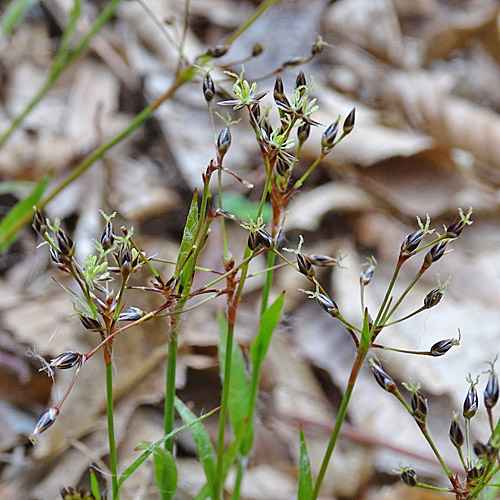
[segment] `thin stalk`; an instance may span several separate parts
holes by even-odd
[[[466,428],[466,439],[467,459],[467,465],[468,469],[472,469],[472,465],[471,454],[472,456],[471,449],[470,428],[470,419],[466,418],[465,420]]]
[[[234,484],[232,496],[232,500],[239,500],[240,498],[240,491],[244,473],[243,459],[240,455],[237,460],[237,466],[235,482]]]
[[[426,484],[427,483],[422,483],[418,482],[415,487],[419,487],[425,489],[433,490],[436,491],[451,492],[454,491],[449,488],[439,487],[438,487]]]
[[[108,439],[109,443],[110,463],[112,490],[112,496],[113,500],[119,500],[118,486],[117,463],[116,443],[115,439],[114,424],[113,386],[112,373],[113,369],[112,362],[106,364],[106,387],[107,417]]]
[[[214,500],[216,500],[223,497],[223,469],[224,447],[224,441],[226,422],[228,411],[230,382],[231,374],[232,356],[234,337],[234,322],[228,322],[228,328],[226,344],[226,350],[224,370],[223,381],[223,387],[219,419],[219,426],[217,446],[217,466],[215,486],[214,496]],[[230,303],[229,308],[233,307]]]
[[[379,322],[384,311],[388,300],[393,289],[395,284],[396,280],[401,268],[401,264],[398,262],[396,265],[391,281],[385,295],[382,303],[380,307],[375,321],[373,324],[373,331],[377,325],[378,326]]]
[[[297,180],[291,189],[292,193],[293,192],[299,189],[308,177],[315,169],[320,163],[324,157],[322,153],[314,162],[309,168],[302,176],[299,180]]]
[[[268,256],[267,264],[268,270],[266,274],[266,279],[262,294],[261,310],[260,314],[263,315],[267,309],[269,296],[273,280],[273,272],[272,268],[274,267],[275,261],[275,254],[269,251]]]
[[[174,407],[175,393],[175,378],[178,346],[179,324],[181,324],[177,321],[171,331],[167,356],[166,389],[164,408],[164,431],[165,435],[170,434],[173,430],[175,411]],[[173,438],[165,440],[165,449],[173,453]]]
[[[431,448],[436,457],[440,463],[444,471],[451,482],[452,486],[456,486],[455,478],[447,466],[437,449],[434,443],[427,430],[427,429],[424,423],[423,425],[419,425],[420,429]]]
[[[331,435],[318,476],[315,483],[311,500],[317,500],[329,463],[332,454],[334,450],[341,427],[344,421],[351,396],[363,362],[369,350],[360,348],[358,351],[356,358],[352,367],[348,382],[339,410],[334,428]]]

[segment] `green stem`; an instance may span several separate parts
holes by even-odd
[[[398,262],[396,265],[391,281],[385,295],[382,303],[380,307],[375,321],[373,324],[373,330],[378,325],[385,308],[395,284],[396,280],[401,268],[401,264]]]
[[[239,455],[237,462],[237,467],[235,483],[233,488],[232,499],[233,500],[239,500],[240,496],[240,491],[244,473],[245,468],[243,464],[243,458]]]
[[[453,487],[456,487],[455,479],[453,475],[447,466],[437,449],[435,445],[426,428],[425,424],[418,425],[425,438],[433,451],[433,452],[440,463],[442,467],[449,479]]]
[[[117,462],[116,444],[114,429],[114,419],[113,396],[113,385],[112,374],[113,368],[112,363],[106,363],[106,390],[107,412],[107,421],[108,435],[110,459],[110,464],[112,487],[112,496],[113,500],[119,500],[118,487]]]
[[[262,295],[261,312],[261,318],[267,309],[269,296],[273,280],[273,272],[270,268],[266,274],[266,279]],[[275,255],[272,251],[268,253],[267,267],[272,268],[275,263]]]
[[[179,328],[179,318],[174,315],[174,319],[177,321],[170,333],[170,337],[167,358],[166,391],[164,409],[164,434],[167,435],[173,431],[175,411],[174,407],[175,395],[175,381]],[[173,438],[165,440],[165,448],[172,453],[173,451]]]
[[[416,485],[416,487],[420,487],[420,488],[432,490],[437,491],[450,492],[454,491],[448,488],[438,487],[426,484],[427,483],[422,483],[418,482]]]
[[[234,336],[234,322],[228,322],[228,328],[226,344],[226,350],[224,370],[222,397],[219,418],[219,426],[217,446],[217,466],[215,486],[214,496],[214,500],[218,500],[219,498],[223,498],[223,472],[224,444],[225,430],[228,411],[229,399],[230,380],[231,374],[232,356]],[[228,307],[232,307],[231,303]]]
[[[341,427],[344,421],[351,396],[363,362],[367,354],[368,350],[360,347],[353,365],[348,382],[339,410],[334,428],[332,432],[316,482],[314,488],[311,500],[317,500],[329,463],[332,454],[334,450]]]

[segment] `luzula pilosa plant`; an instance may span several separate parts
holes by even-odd
[[[341,123],[340,116],[323,131],[317,159],[297,176],[297,159],[312,127],[320,125],[310,117],[317,107],[303,73],[298,74],[292,96],[286,96],[282,79],[276,78],[273,95],[278,122],[274,124],[270,107],[263,108],[261,102],[266,94],[244,80],[242,74],[228,73],[234,80],[233,90],[236,98],[218,103],[247,111],[250,125],[253,130],[266,176],[256,220],[244,221],[223,208],[221,175],[228,172],[249,189],[253,186],[225,167],[224,160],[231,146],[234,123],[230,117],[220,132],[215,134],[215,158],[210,161],[202,177],[203,187],[200,201],[195,190],[177,263],[169,278],[165,280],[155,268],[156,263],[142,251],[132,237],[133,231],[122,228],[119,236],[113,228],[112,217],[104,214],[105,224],[100,240],[95,242],[96,254],[88,257],[83,266],[74,257],[74,243],[57,221],[52,225],[41,212],[36,211],[33,226],[49,246],[52,262],[75,281],[81,293],[68,290],[79,305],[79,314],[83,327],[100,335],[100,342],[88,353],[64,352],[47,362],[44,367],[51,375],[55,369],[75,369],[73,380],[61,400],[42,414],[33,432],[33,438],[53,424],[80,371],[101,348],[107,369],[108,419],[113,498],[118,498],[119,482],[113,427],[111,366],[113,344],[118,335],[135,326],[160,315],[168,315],[170,322],[165,407],[165,452],[171,458],[173,451],[173,419],[174,405],[183,412],[181,402],[175,402],[175,365],[181,314],[221,296],[226,296],[226,322],[227,328],[218,439],[216,449],[209,454],[210,468],[206,470],[207,482],[202,498],[222,499],[227,471],[235,463],[238,470],[232,498],[239,498],[239,490],[253,441],[254,427],[253,419],[261,365],[283,302],[283,296],[270,306],[268,302],[277,258],[306,277],[314,289],[304,292],[332,317],[342,322],[353,341],[356,355],[335,424],[316,481],[299,494],[300,499],[314,500],[318,497],[359,372],[369,352],[373,350],[401,350],[377,343],[377,338],[383,330],[437,305],[442,297],[446,284],[430,291],[423,299],[423,305],[411,314],[394,319],[403,300],[426,271],[445,255],[448,247],[470,222],[471,210],[465,215],[460,209],[457,221],[438,234],[430,228],[430,217],[403,241],[392,278],[377,313],[373,317],[365,303],[364,291],[374,276],[376,261],[372,257],[360,277],[362,324],[357,326],[344,317],[338,305],[326,292],[316,276],[315,268],[339,264],[337,259],[329,256],[304,253],[302,237],[297,249],[282,248],[280,237],[284,229],[287,203],[328,153],[353,130],[355,119],[354,108]],[[230,409],[232,364],[235,328],[244,284],[249,277],[248,268],[250,261],[267,252],[266,280],[261,301],[261,329],[272,323],[265,341],[258,335],[260,353],[251,359],[252,367],[248,394],[244,396],[245,418],[235,423]],[[224,252],[224,269],[203,286],[193,289],[193,280],[200,252],[210,235],[210,226],[216,219],[221,221]],[[125,291],[130,288],[152,291],[163,297],[163,305],[149,312],[125,304]],[[231,255],[224,224],[225,219],[237,222],[248,233],[246,250],[238,261]],[[402,265],[419,254],[424,257],[414,278],[396,300],[392,296]],[[458,339],[445,339],[416,354],[439,357],[458,344]],[[208,71],[202,78],[202,93],[211,114],[217,88]],[[426,403],[420,392],[416,389],[410,410],[425,430]],[[399,395],[395,385],[377,362],[370,360],[377,380],[388,391]],[[130,277],[141,268],[148,268],[152,276],[152,286],[130,286]],[[229,415],[235,436],[234,447],[225,449],[226,420]],[[272,207],[271,223],[266,227],[261,216],[267,199]],[[210,187],[215,176],[219,208],[214,208]],[[408,483],[419,484],[414,471],[404,470]],[[290,261],[282,252],[295,253],[296,263]],[[194,306],[190,301],[196,297],[199,301]],[[424,237],[430,237],[429,243],[423,244]],[[296,133],[296,148],[293,138]]]

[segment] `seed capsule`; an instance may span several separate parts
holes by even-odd
[[[407,257],[411,256],[418,247],[423,237],[423,231],[419,230],[415,232],[408,235],[405,239],[401,247],[400,254]]]
[[[50,360],[50,366],[54,368],[61,369],[69,369],[73,367],[83,359],[83,355],[79,353],[71,351],[67,351]]]
[[[392,378],[387,374],[377,362],[370,358],[371,368],[377,382],[382,388],[388,392],[392,393],[396,393],[398,390],[396,385]]]
[[[219,133],[217,141],[217,149],[218,163],[221,164],[223,158],[227,152],[231,144],[231,140],[232,140],[230,131],[228,126]]]
[[[343,130],[344,136],[348,134],[353,130],[355,122],[355,108],[353,108],[348,115],[345,120],[343,126]]]
[[[478,408],[478,399],[477,392],[473,384],[471,384],[468,391],[467,395],[464,401],[463,408],[463,415],[465,419],[470,419],[475,416]]]
[[[33,443],[36,435],[41,433],[48,429],[55,421],[60,411],[54,407],[46,410],[40,415],[35,426],[31,436],[30,435],[30,439]]]
[[[59,228],[56,235],[60,253],[64,256],[70,258],[73,256],[75,247],[74,248],[74,243],[70,237],[63,229]]]
[[[46,233],[47,229],[47,222],[45,217],[41,211],[37,210],[36,209],[33,219],[32,226],[37,233],[43,236]]]
[[[433,263],[437,261],[444,256],[446,248],[448,241],[445,240],[438,243],[432,247],[426,255],[422,267],[426,269]]]
[[[368,285],[371,281],[372,280],[375,268],[374,266],[369,266],[367,269],[361,272],[360,281],[360,283],[364,286]]]
[[[255,250],[260,246],[260,242],[258,238],[256,233],[250,232],[248,238],[247,244],[250,250],[254,251]]]
[[[329,297],[321,293],[318,293],[316,297],[317,300],[324,310],[333,317],[337,317],[339,313],[339,310],[337,304]]]
[[[479,441],[476,441],[473,446],[473,448],[474,452],[479,459],[487,458],[488,454],[488,449],[487,445],[484,444]]]
[[[87,329],[91,331],[98,332],[101,330],[101,326],[99,322],[99,321],[96,320],[85,315],[80,315],[80,319],[83,326]]]
[[[296,79],[296,87],[294,88],[299,89],[300,98],[301,97],[305,94],[306,88],[305,90],[306,83],[307,85],[305,74],[301,71],[300,71]]]
[[[281,176],[285,176],[289,173],[290,167],[286,160],[280,155],[278,155],[276,161],[276,169],[277,173]]]
[[[461,219],[459,221],[455,222],[450,226],[447,229],[447,235],[448,235],[453,238],[457,238],[462,232],[465,226],[465,222]]]
[[[307,258],[314,266],[323,267],[330,267],[335,265],[339,263],[338,259],[325,255],[315,254],[311,254],[307,256]]]
[[[257,124],[260,122],[261,112],[259,103],[253,103],[250,108],[251,114]]]
[[[274,96],[275,101],[282,101],[285,97],[284,92],[284,88],[282,80],[279,76],[277,76],[275,82],[273,93],[273,98]]]
[[[108,221],[105,226],[101,236],[101,240],[100,241],[102,246],[105,251],[110,249],[114,243],[115,237],[114,237],[112,225],[110,221]]]
[[[121,321],[135,321],[141,318],[145,315],[145,311],[137,307],[130,307],[124,311],[119,315],[118,320]]]
[[[297,132],[297,137],[299,141],[299,142],[304,143],[308,138],[310,134],[310,125],[308,122],[304,122],[298,127]]]
[[[404,471],[403,471],[401,475],[401,480],[407,485],[411,487],[415,487],[418,483],[416,471],[412,469],[408,469]]]
[[[124,278],[128,277],[132,272],[132,254],[129,246],[126,242],[121,245],[117,258],[118,265],[121,273]]]
[[[460,448],[464,443],[464,436],[461,429],[455,416],[450,426],[449,435],[451,441],[455,447]]]
[[[297,255],[297,264],[301,273],[304,275],[309,279],[310,279],[315,276],[315,272],[311,263],[306,257],[299,253]]]
[[[484,401],[486,408],[490,409],[494,407],[498,401],[499,395],[499,387],[498,378],[495,372],[491,371],[489,375],[488,381],[484,391]]]
[[[273,247],[274,243],[274,242],[272,238],[265,230],[261,229],[256,232],[256,234],[258,239],[262,246],[267,249],[271,249]]]
[[[435,289],[433,290],[427,294],[424,300],[424,306],[429,309],[437,305],[441,300],[443,296],[443,293],[439,290],[441,289]]]
[[[338,119],[328,127],[324,132],[322,136],[321,146],[324,153],[328,153],[332,149],[334,145],[336,136],[337,136],[339,120]]]
[[[413,412],[413,416],[418,422],[425,423],[428,411],[427,401],[418,389],[415,393],[414,391],[411,401],[411,405]]]
[[[446,339],[437,342],[431,347],[430,351],[431,355],[436,357],[441,356],[445,354],[455,345],[457,345],[457,343],[456,339]]]
[[[203,93],[206,101],[209,102],[214,98],[215,94],[215,88],[213,80],[210,74],[208,74],[204,77],[203,82]]]

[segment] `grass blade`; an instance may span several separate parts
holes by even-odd
[[[15,27],[26,15],[29,11],[39,0],[14,0],[6,9],[0,20],[0,39],[4,36],[8,35]]]
[[[170,500],[174,495],[177,488],[177,483],[178,475],[175,460],[171,452],[163,448],[156,448],[154,452],[154,460],[156,484],[162,500]]]
[[[180,272],[181,267],[185,265],[185,261],[195,242],[199,222],[198,199],[197,191],[195,188],[187,217],[178,256],[176,268],[176,274]],[[185,288],[189,288],[190,284],[183,282],[192,279],[192,272],[183,272],[182,284]]]
[[[95,473],[93,469],[90,469],[90,477],[91,491],[95,498],[98,499],[102,497],[100,497],[98,481],[96,477]]]
[[[28,212],[32,212],[32,207],[37,204],[41,198],[51,176],[46,175],[42,180],[38,182],[29,195],[15,205],[0,222],[0,240],[3,240],[0,244],[0,251],[3,251],[11,245],[17,237],[17,233],[12,234],[8,239],[1,238],[1,235],[9,230],[11,226],[15,225],[18,219],[24,217]]]
[[[311,467],[304,435],[302,429],[300,429],[300,448],[299,471],[298,500],[310,500],[312,494],[313,486]]]
[[[213,487],[216,475],[216,461],[214,449],[207,431],[203,425],[199,422],[195,422],[196,416],[180,399],[176,397],[175,400],[175,407],[185,424],[192,424],[190,427],[190,431],[195,442],[199,458],[202,463],[210,490],[208,491],[213,491]]]

